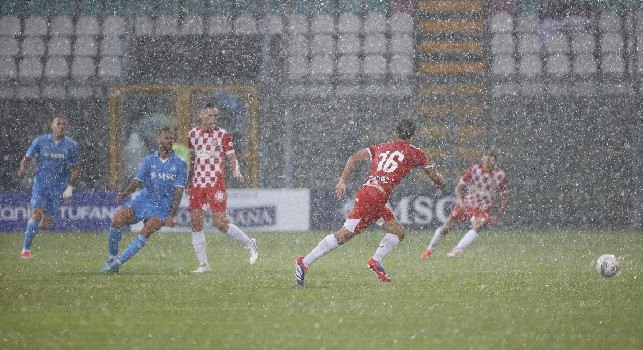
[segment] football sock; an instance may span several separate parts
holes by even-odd
[[[375,253],[372,258],[375,260],[380,261],[397,245],[400,241],[399,237],[391,233],[387,233],[382,240]]]
[[[192,243],[198,260],[200,265],[204,265],[207,264],[206,245],[206,240],[203,231],[196,232],[192,232]]]
[[[40,224],[34,220],[29,218],[25,233],[24,241],[23,246],[23,251],[29,251],[31,250],[32,242],[36,234],[39,230],[40,228]]]
[[[317,247],[314,248],[309,254],[304,257],[303,262],[306,267],[308,267],[318,259],[325,255],[332,250],[338,247],[339,244],[333,234],[328,235],[318,243]]]
[[[429,244],[428,249],[431,251],[433,251],[439,242],[443,237],[444,235],[439,227],[438,229],[436,229],[435,233]]]
[[[122,238],[122,228],[116,228],[110,227],[108,233],[108,245],[110,257],[115,258],[118,256],[119,246],[119,244]]]
[[[241,242],[244,246],[249,247],[252,243],[251,239],[241,230],[235,225],[233,224],[229,224],[229,227],[227,232],[226,233],[227,235],[236,241]]]
[[[469,245],[476,239],[480,236],[479,235],[475,230],[471,229],[465,235],[460,241],[456,247],[462,249],[466,248]]]
[[[134,256],[145,244],[148,240],[144,236],[139,234],[130,244],[123,253],[117,260],[122,264],[124,263]]]

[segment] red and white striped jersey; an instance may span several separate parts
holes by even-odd
[[[478,163],[469,167],[459,182],[465,184],[468,189],[467,193],[464,198],[465,206],[476,208],[483,211],[490,211],[495,199],[498,195],[506,194],[508,185],[506,173],[500,168],[496,167],[488,172],[484,170],[482,163]]]
[[[190,130],[188,134],[188,146],[190,150],[194,152],[195,158],[193,165],[193,170],[192,187],[211,187],[218,181],[225,181],[225,173],[224,168],[226,155],[234,153],[233,141],[229,133],[216,125],[211,131],[205,131],[201,125]]]

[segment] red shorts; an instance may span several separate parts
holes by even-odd
[[[213,212],[226,211],[227,205],[227,194],[224,188],[215,185],[214,187],[192,187],[190,195],[188,210],[197,209],[204,209],[204,205],[207,203]]]
[[[469,219],[476,218],[482,218],[486,224],[489,220],[489,212],[485,211],[472,207],[466,207],[464,211],[459,204],[454,207],[449,216],[449,218],[457,220],[463,223]]]
[[[355,198],[356,200],[355,204],[352,210],[349,214],[344,225],[345,228],[354,233],[357,234],[368,227],[374,222],[381,218],[386,222],[387,222],[395,218],[392,212],[386,206],[387,196],[378,189],[370,186],[363,186],[357,193]]]

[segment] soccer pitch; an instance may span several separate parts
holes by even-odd
[[[643,233],[630,231],[487,231],[459,259],[449,260],[446,254],[464,232],[458,229],[445,237],[431,259],[419,259],[433,232],[413,231],[381,262],[394,281],[382,284],[365,266],[381,239],[382,231],[367,231],[322,258],[308,270],[305,289],[297,286],[294,277],[294,257],[308,253],[327,232],[279,233],[249,233],[258,240],[260,260],[252,267],[242,246],[219,233],[206,234],[211,273],[197,275],[189,272],[197,266],[189,233],[156,233],[138,255],[122,266],[118,275],[101,275],[99,271],[107,259],[106,233],[40,233],[34,241],[33,260],[18,259],[23,237],[21,233],[0,234],[0,349],[438,349],[641,349],[643,345]],[[605,252],[618,256],[622,270],[612,278],[600,277],[594,266],[596,258]],[[131,241],[135,233],[127,233],[121,243],[121,250]]]

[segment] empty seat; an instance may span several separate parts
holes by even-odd
[[[624,73],[625,69],[625,63],[622,55],[610,53],[612,54],[603,55],[601,63],[601,70],[603,74],[620,76]]]
[[[594,35],[590,33],[584,32],[579,33],[575,33],[571,36],[571,40],[572,52],[576,54],[582,54],[593,53],[596,47]]]
[[[386,74],[386,60],[383,56],[379,55],[366,55],[364,58],[362,67],[363,69],[363,74],[373,78],[377,78],[381,77]]]
[[[52,18],[49,24],[49,34],[53,36],[70,36],[74,34],[74,26],[72,18],[68,16],[57,16]]]
[[[38,36],[34,36],[30,37],[27,37],[22,40],[21,45],[21,51],[22,55],[27,56],[43,56],[45,53],[45,43],[42,37]]]
[[[33,79],[42,77],[43,64],[40,58],[32,57],[25,57],[20,60],[18,67],[18,71],[20,79],[21,78],[29,79]]]
[[[390,52],[394,54],[399,54],[412,55],[414,52],[415,42],[410,34],[403,34],[392,34],[390,42]]]
[[[379,33],[375,34],[368,35],[364,37],[363,46],[363,52],[366,54],[371,54],[375,53],[378,54],[382,54],[386,53],[387,49],[387,40],[384,34]]]
[[[272,14],[267,16],[268,24],[268,33],[272,35],[279,34],[283,33],[284,29],[282,18],[282,16],[278,15],[274,15]],[[260,31],[263,31],[263,22],[261,22],[262,28],[261,26]],[[264,21],[267,17],[263,17]]]
[[[254,16],[248,15],[238,16],[234,21],[234,32],[237,34],[257,34],[257,24]]]
[[[76,56],[96,56],[98,51],[98,45],[95,39],[91,36],[78,36],[74,44],[74,50],[73,54]]]
[[[412,58],[410,55],[402,54],[396,54],[391,57],[389,65],[389,71],[392,76],[397,77],[407,77],[412,75],[414,71],[414,66]]]
[[[116,36],[125,34],[125,25],[124,18],[119,16],[107,16],[103,21],[101,29],[104,36]]]
[[[27,36],[43,36],[47,35],[47,31],[48,27],[47,21],[45,17],[35,16],[31,16],[24,19],[24,27],[23,34]]]
[[[20,19],[15,16],[2,16],[0,19],[0,35],[15,36],[19,35],[21,32],[21,26]]]
[[[96,67],[94,59],[91,57],[80,57],[76,56],[72,61],[71,74],[72,78],[77,79],[85,79],[93,77],[95,75]]]
[[[337,49],[339,53],[344,54],[354,54],[360,52],[361,48],[360,40],[357,34],[350,34],[346,33],[338,35],[337,44]]]
[[[402,12],[397,12],[392,14],[388,21],[389,25],[390,31],[394,33],[413,33],[413,20],[411,14]]]
[[[9,56],[0,56],[0,80],[6,80],[15,79],[17,76],[17,66],[14,58]]]
[[[541,74],[542,70],[542,62],[540,56],[534,55],[526,55],[521,58],[519,66],[519,70],[520,74],[529,77],[534,77]]]
[[[620,33],[606,33],[602,35],[600,42],[601,44],[601,52],[606,53],[621,53],[624,47],[623,38]]]
[[[600,16],[598,25],[600,32],[606,33],[609,32],[621,32],[621,19],[620,15],[616,12],[603,12]]]
[[[309,29],[309,22],[307,16],[299,14],[294,14],[289,16],[288,17],[288,29],[289,33],[294,34],[304,34],[308,33]]]
[[[540,38],[537,34],[531,33],[521,34],[519,38],[518,50],[521,55],[528,55],[541,52],[542,44]]]
[[[181,35],[199,35],[203,34],[204,30],[204,21],[202,17],[193,15],[189,15],[184,17],[181,25]]]
[[[492,14],[491,23],[490,22],[491,31],[497,33],[505,33],[513,31],[514,21],[513,17],[510,13],[506,12],[497,12]]]
[[[316,78],[324,78],[328,77],[332,75],[334,70],[334,60],[332,56],[327,54],[321,54],[312,56],[310,68],[311,77]]]
[[[93,36],[98,36],[100,33],[100,25],[97,17],[93,16],[82,16],[77,19],[76,24],[76,35]]]
[[[228,17],[226,16],[216,16],[207,18],[207,28],[206,30],[208,35],[218,35],[227,34],[232,31],[232,26]]]
[[[308,54],[310,46],[309,41],[306,36],[300,35],[291,35],[289,41],[289,52],[291,56],[297,55],[298,56],[304,56]]]
[[[47,44],[48,48],[47,52],[49,56],[66,56],[71,55],[71,38],[67,36],[51,36]]]
[[[360,73],[360,60],[357,55],[351,54],[342,55],[338,58],[337,65],[337,73],[340,78],[353,78]]]
[[[305,56],[298,55],[296,56],[290,56],[288,60],[288,73],[290,79],[298,79],[307,76],[309,72],[308,69],[308,62]]]
[[[597,73],[597,66],[596,61],[593,55],[589,54],[581,54],[574,57],[573,61],[573,65],[572,72],[579,75],[592,75]]]
[[[545,35],[544,41],[545,47],[548,53],[570,53],[568,36],[561,32],[553,32]]]
[[[495,34],[492,39],[491,44],[491,51],[494,55],[507,54],[513,54],[515,51],[515,47],[514,38],[512,34],[506,33],[502,33],[500,34]]]
[[[121,61],[119,57],[105,57],[107,56],[101,58],[98,68],[98,76],[106,80],[118,78],[120,77],[121,69]]]
[[[335,29],[334,16],[325,13],[323,14],[316,15],[312,18],[311,25],[311,31],[315,33],[334,33]]]
[[[546,72],[549,74],[558,75],[569,74],[570,70],[570,61],[568,56],[560,53],[549,56],[546,62]]]
[[[171,15],[161,15],[156,18],[155,23],[155,35],[160,36],[173,36],[177,35],[179,31],[178,28],[178,17]]]
[[[14,56],[18,55],[20,49],[17,39],[11,36],[0,36],[0,56]]]
[[[134,24],[135,36],[150,36],[154,34],[155,21],[153,17],[144,15],[140,15],[135,17]]]
[[[356,14],[352,13],[342,13],[339,15],[337,27],[339,33],[359,33],[362,28],[362,18]]]
[[[384,33],[387,29],[387,21],[384,15],[380,13],[369,13],[365,16],[364,23],[364,33]]]
[[[123,39],[119,36],[108,36],[103,38],[101,42],[101,49],[100,54],[103,56],[123,56]]]
[[[66,57],[60,57],[50,56],[47,60],[44,69],[44,77],[51,79],[57,79],[66,78],[69,74],[69,66]]]
[[[515,74],[516,70],[516,66],[515,61],[512,55],[502,54],[504,55],[498,55],[493,58],[491,70],[493,74],[501,76],[511,75]]]
[[[313,37],[311,41],[311,50],[312,54],[331,54],[335,52],[335,45],[334,40],[332,36],[328,34],[318,34]]]
[[[525,13],[521,15],[516,18],[516,31],[520,33],[534,33],[537,31],[540,22],[538,18],[537,13],[533,12]]]

